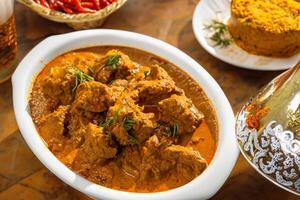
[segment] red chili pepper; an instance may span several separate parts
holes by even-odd
[[[41,5],[45,6],[45,7],[49,8],[49,5],[47,1],[45,0],[41,0]]]
[[[62,1],[64,4],[69,5],[67,4],[72,4],[73,2],[73,0],[59,0]]]
[[[76,11],[77,10],[73,8],[75,7],[70,4],[71,1],[69,0],[54,0],[60,5],[58,6],[59,8],[58,10],[62,12],[69,13],[71,14],[71,12],[74,13],[78,12]]]
[[[81,5],[82,7],[91,9],[95,9],[95,6],[93,2],[82,2]]]
[[[55,1],[56,0],[48,0],[49,7],[50,9],[54,9],[55,5],[54,7]]]
[[[106,1],[108,0],[100,0],[101,6],[101,8],[103,8],[110,4],[110,3]]]
[[[55,9],[59,11],[66,12],[64,8],[66,7],[65,3],[61,0],[56,0],[55,5],[56,6]]]
[[[92,0],[95,5],[95,7],[98,11],[101,7],[100,6],[100,1],[98,0]]]
[[[68,13],[92,13],[107,6],[112,3],[116,1],[117,0],[33,0],[37,3],[43,6],[51,9]]]
[[[74,14],[74,11],[72,9],[65,7],[63,7],[63,9],[66,13],[70,14]]]
[[[73,0],[72,2],[75,7],[77,11],[83,13],[88,12],[90,11],[86,8],[83,8],[81,5],[80,1],[78,0]]]

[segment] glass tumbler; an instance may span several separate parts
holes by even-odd
[[[0,0],[0,83],[1,83],[9,79],[12,74],[13,73],[16,66],[17,43],[16,34],[15,20],[14,13],[14,0]]]

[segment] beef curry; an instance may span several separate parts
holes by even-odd
[[[218,124],[214,110],[206,95],[199,85],[183,71],[171,63],[159,57],[140,50],[126,47],[104,46],[88,48],[66,53],[56,58],[46,65],[34,81],[29,102],[31,115],[38,131],[47,146],[59,160],[71,169],[91,181],[110,188],[132,192],[155,192],[167,190],[181,186],[191,181],[203,172],[211,161],[215,152],[218,132]]]

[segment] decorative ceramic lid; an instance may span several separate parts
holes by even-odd
[[[256,170],[265,177],[277,185],[295,194],[300,195],[300,68],[300,62],[298,65],[276,78],[260,92],[258,96],[254,98],[246,105],[241,110],[237,117],[236,126],[236,134],[242,153],[245,157]]]

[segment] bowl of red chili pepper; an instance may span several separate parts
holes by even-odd
[[[107,17],[112,13],[121,7],[127,0],[17,0],[41,16],[50,20],[62,23],[66,23],[73,28],[77,30],[82,29],[86,29],[93,28],[101,26]]]

